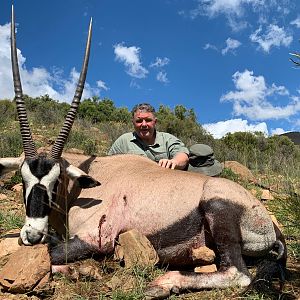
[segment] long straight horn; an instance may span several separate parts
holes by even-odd
[[[16,43],[15,30],[14,9],[12,5],[11,26],[11,55],[13,78],[14,84],[14,88],[18,118],[20,126],[20,130],[22,138],[23,148],[25,154],[25,158],[28,158],[37,156],[37,152],[31,134],[27,117],[26,109],[24,99],[23,101],[23,96],[21,83],[18,64]]]
[[[90,52],[91,37],[92,29],[92,17],[90,22],[88,35],[84,59],[79,79],[74,97],[67,115],[63,126],[52,148],[50,155],[53,159],[58,159],[61,157],[64,145],[67,140],[69,134],[75,119],[78,108],[80,102],[84,87],[87,71]]]

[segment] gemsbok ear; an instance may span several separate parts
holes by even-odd
[[[66,172],[69,178],[73,180],[77,180],[78,183],[80,187],[85,189],[88,188],[92,188],[101,185],[101,183],[92,177],[90,176],[80,169],[70,164],[66,168]]]
[[[1,176],[12,171],[15,171],[19,169],[24,160],[24,157],[20,157],[14,158],[8,157],[10,158],[0,158],[0,176]]]

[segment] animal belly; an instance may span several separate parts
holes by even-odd
[[[84,190],[70,210],[69,215],[69,223],[70,232],[74,235],[83,236],[89,234],[94,236],[98,236],[99,249],[101,253],[108,253],[113,251],[114,243],[120,233],[135,229],[149,238],[155,248],[161,255],[162,259],[170,261],[174,257],[179,256],[180,260],[190,252],[193,246],[197,247],[198,240],[197,236],[201,233],[203,218],[198,209],[195,197],[191,200],[182,200],[179,206],[174,199],[162,201],[161,199],[152,197],[147,203],[129,193],[126,194],[119,191],[108,189],[108,193],[99,195],[98,199],[89,200],[88,196]],[[181,245],[179,250],[177,245]]]
[[[198,248],[205,245],[205,236],[203,223],[203,219],[197,210],[194,210],[187,216],[168,226],[158,228],[154,227],[156,230],[150,234],[144,233],[148,238],[158,253],[161,263],[177,266],[184,265],[193,265],[192,253],[192,249]]]

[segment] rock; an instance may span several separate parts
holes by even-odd
[[[39,282],[34,288],[33,291],[36,293],[45,293],[47,291],[51,291],[53,288],[51,284],[51,272],[48,272]]]
[[[0,272],[0,284],[4,290],[13,293],[23,293],[30,292],[50,271],[50,258],[47,245],[40,245],[28,246],[22,246],[15,252],[10,256],[8,261],[5,265]]]
[[[23,187],[22,183],[17,183],[19,184],[14,185],[12,188],[13,191],[17,193],[21,193],[23,188]]]
[[[271,194],[269,190],[265,189],[261,191],[263,192],[262,193],[260,198],[262,199],[260,200],[274,200],[274,198],[272,194]]]
[[[269,211],[269,214],[274,224],[282,231],[284,230],[283,226],[279,223],[275,215]]]
[[[253,188],[254,189],[251,189],[249,190],[251,194],[255,197],[258,197],[258,191],[257,190]]]
[[[214,251],[205,246],[193,249],[192,250],[192,258],[194,263],[198,263],[202,265],[209,265],[213,263],[215,259],[215,255]]]
[[[250,170],[247,167],[236,161],[224,161],[226,162],[222,163],[223,168],[227,168],[230,169],[237,175],[242,179],[251,182],[256,182],[256,180],[254,176]]]
[[[11,254],[15,252],[21,247],[18,243],[19,235],[19,230],[15,230],[8,232],[0,242],[0,259],[5,256],[9,254]]]
[[[194,272],[199,273],[209,273],[216,272],[217,270],[216,266],[215,264],[211,264],[211,265],[200,266],[195,268],[194,271]]]
[[[2,200],[6,200],[8,198],[7,195],[1,193],[0,196],[0,202]]]
[[[146,237],[137,231],[138,230],[133,229],[133,230],[128,231],[119,235],[119,245],[116,246],[115,251],[115,258],[120,260],[124,260],[126,267],[131,267],[136,265],[143,266],[148,266],[155,265],[159,259],[157,254],[154,248]]]

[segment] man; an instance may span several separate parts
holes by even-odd
[[[135,106],[132,110],[132,120],[134,128],[134,132],[126,133],[120,136],[113,144],[107,155],[123,154],[127,153],[141,155],[145,156],[158,163],[158,165],[165,168],[178,169],[186,169],[190,158],[188,157],[189,151],[177,137],[165,132],[160,132],[156,130],[157,119],[155,115],[155,110],[149,103],[143,103]]]

